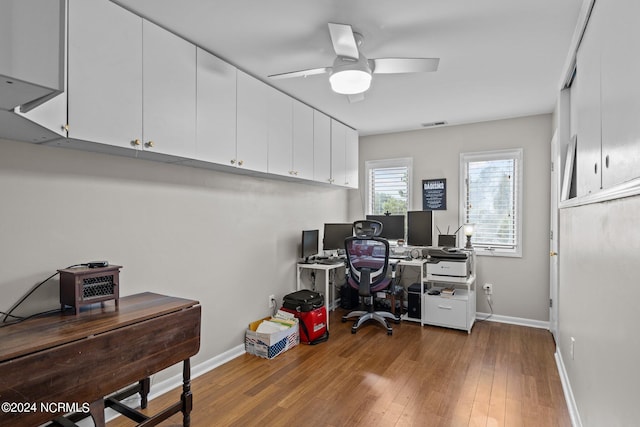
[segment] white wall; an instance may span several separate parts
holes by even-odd
[[[638,337],[640,289],[638,275],[638,262],[640,258],[640,228],[637,223],[640,210],[640,196],[560,210],[560,299],[558,351],[561,355],[583,426],[626,426],[637,425],[640,418],[640,369],[637,364],[640,359],[640,341]],[[575,338],[574,357],[571,357],[571,337]]]
[[[428,129],[417,131],[360,137],[360,167],[362,172],[366,161],[392,158],[413,157],[413,181],[412,210],[422,210],[421,180],[433,178],[447,178],[447,210],[435,212],[434,222],[443,231],[449,227],[453,232],[458,226],[459,153],[464,152],[503,149],[522,147],[524,152],[523,258],[478,257],[478,287],[487,282],[494,284],[493,306],[495,314],[540,321],[548,321],[549,287],[549,205],[551,115],[535,116],[465,125]],[[351,196],[350,203],[352,216],[364,215],[364,192],[359,197]],[[478,312],[490,312],[484,296],[480,291],[477,306]],[[365,183],[363,173],[359,187],[364,191]]]
[[[243,343],[246,324],[269,314],[268,295],[275,294],[278,300],[295,289],[295,268],[303,229],[322,228],[323,222],[342,222],[347,220],[348,190],[258,178],[94,153],[0,140],[0,309],[5,311],[36,283],[59,269],[80,262],[104,260],[121,265],[121,295],[149,291],[199,300],[202,305],[202,346],[193,364],[209,359]],[[29,301],[29,309],[56,308],[59,299],[56,280],[49,283]]]

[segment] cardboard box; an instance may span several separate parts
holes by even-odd
[[[295,319],[295,325],[285,330],[269,334],[255,332],[262,321],[272,319],[267,317],[250,323],[245,336],[245,349],[247,353],[269,359],[273,358],[287,350],[299,344],[299,325],[297,319]]]

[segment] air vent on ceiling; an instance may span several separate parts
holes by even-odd
[[[448,123],[445,121],[435,121],[437,122],[422,123],[422,127],[430,127],[446,125]]]

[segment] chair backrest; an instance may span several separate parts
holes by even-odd
[[[365,238],[380,236],[383,228],[383,224],[379,221],[373,220],[358,220],[353,223],[353,232],[356,237]]]
[[[375,236],[363,238],[365,237],[352,236],[345,239],[345,248],[347,257],[350,279],[358,286],[360,295],[370,295],[370,291],[377,291],[376,286],[386,287],[388,283],[386,279],[390,249],[388,241],[383,238]]]

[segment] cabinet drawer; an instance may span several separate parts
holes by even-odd
[[[425,295],[424,299],[425,305],[425,323],[448,327],[466,329],[467,327],[467,301],[458,299],[435,296]]]

